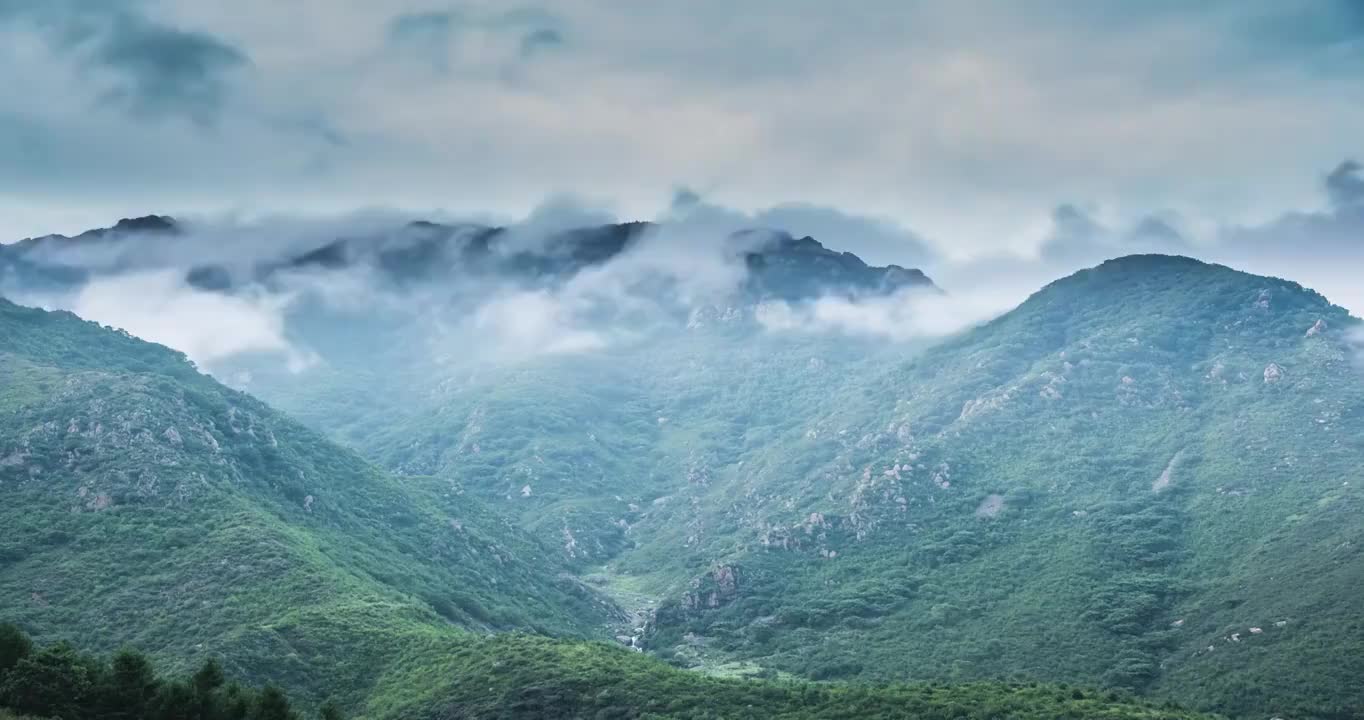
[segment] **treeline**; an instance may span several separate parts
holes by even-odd
[[[138,651],[122,650],[108,659],[84,653],[64,641],[38,648],[15,624],[0,624],[0,718],[6,710],[15,715],[58,720],[302,720],[280,688],[270,685],[258,690],[228,680],[217,660],[209,659],[189,677],[159,677],[149,659]],[[341,712],[330,702],[319,709],[320,720],[341,720]]]

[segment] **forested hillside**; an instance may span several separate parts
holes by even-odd
[[[373,383],[354,381],[346,361],[278,383],[260,374],[256,388],[394,471],[452,476],[552,546],[587,579],[640,613],[635,643],[682,666],[829,679],[931,679],[956,681],[1011,677],[1104,684],[1238,715],[1269,707],[1302,717],[1341,717],[1364,705],[1348,678],[1359,673],[1358,619],[1344,596],[1362,577],[1359,522],[1364,397],[1352,339],[1359,322],[1308,288],[1182,258],[1142,255],[1116,260],[1052,284],[1011,313],[930,349],[852,338],[765,332],[742,305],[699,312],[687,328],[586,356],[534,360],[496,372],[463,372],[388,355],[365,367],[388,369]],[[357,405],[339,387],[386,387]]]
[[[44,641],[61,638],[104,652],[130,642],[181,669],[207,654],[223,657],[226,669],[250,680],[284,682],[315,701],[329,687],[353,702],[406,647],[464,628],[475,631],[526,629],[550,634],[604,635],[615,610],[565,571],[560,559],[467,496],[457,484],[425,478],[393,478],[248,396],[201,376],[181,355],[65,314],[24,309],[0,299],[0,525],[0,604],[5,614]]]
[[[65,637],[103,653],[129,641],[181,672],[211,653],[245,681],[287,683],[309,707],[332,695],[367,714],[491,715],[490,696],[440,674],[459,658],[461,678],[509,653],[531,653],[547,678],[600,655],[676,692],[782,692],[788,681],[981,683],[1016,700],[1033,683],[1073,683],[1239,717],[1350,718],[1364,703],[1355,686],[1364,646],[1350,592],[1364,580],[1359,467],[1364,467],[1364,381],[1357,359],[1358,321],[1308,288],[1183,258],[1141,255],[1112,261],[1046,286],[1015,311],[935,345],[772,328],[762,322],[767,300],[736,296],[641,325],[638,337],[591,351],[489,364],[431,351],[429,325],[383,308],[354,316],[307,304],[289,319],[295,333],[321,351],[321,363],[298,372],[243,359],[251,388],[302,418],[301,425],[200,374],[178,354],[66,315],[0,305],[0,476],[6,524],[19,530],[0,545],[0,591],[15,620],[45,641]],[[566,677],[546,702],[580,702],[584,713],[616,707],[605,690],[625,668]],[[477,639],[468,630],[620,641],[696,676],[592,644]],[[378,328],[384,342],[347,343],[345,334]],[[762,683],[729,685],[706,676],[741,676]],[[832,709],[857,694],[840,688]]]
[[[364,708],[378,717],[427,718],[694,718],[735,717],[784,719],[866,717],[917,719],[1010,717],[1024,720],[1078,716],[1106,720],[1177,720],[1200,717],[1169,706],[1159,708],[1119,694],[1059,686],[990,684],[880,687],[727,681],[680,671],[616,647],[590,643],[565,643],[527,635],[506,635],[471,641],[428,656],[413,672],[385,683]],[[160,676],[147,656],[127,648],[108,658],[83,653],[65,642],[39,648],[13,625],[0,625],[0,718],[32,717],[89,720],[112,718],[159,720],[298,720],[305,715],[292,707],[285,691],[272,684],[256,690],[229,678],[212,657],[184,678]],[[315,711],[319,720],[341,720],[343,710],[329,699]]]

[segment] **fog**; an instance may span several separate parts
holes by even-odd
[[[1058,205],[1031,252],[956,259],[936,253],[914,232],[887,221],[810,206],[784,206],[748,213],[711,203],[694,191],[680,191],[668,208],[603,261],[577,262],[564,233],[620,221],[605,206],[569,196],[552,197],[523,218],[506,223],[491,249],[496,267],[474,266],[465,251],[487,233],[489,218],[436,217],[446,229],[410,224],[412,217],[377,209],[336,217],[193,217],[177,219],[174,232],[113,232],[100,237],[43,240],[4,248],[27,263],[79,270],[80,283],[19,284],[15,267],[0,275],[0,292],[22,303],[64,309],[182,351],[210,373],[237,356],[269,356],[290,372],[303,372],[329,359],[310,328],[324,317],[333,343],[350,331],[359,346],[374,339],[365,334],[386,323],[404,328],[406,341],[422,338],[421,353],[462,362],[517,363],[543,357],[590,354],[682,330],[697,311],[742,309],[753,330],[770,335],[830,335],[889,344],[947,336],[1005,312],[1052,280],[1118,255],[1153,252],[1186,254],[1254,272],[1294,279],[1354,311],[1364,307],[1359,270],[1364,265],[1364,187],[1358,163],[1343,162],[1322,178],[1323,204],[1319,211],[1289,211],[1256,226],[1197,224],[1156,212],[1129,224],[1106,222],[1100,209]],[[836,287],[823,295],[795,298],[745,298],[746,256],[772,246],[782,232],[812,236],[837,253],[850,244],[883,261],[924,269],[938,287],[852,294]],[[437,252],[413,257],[414,276],[395,275],[384,259],[422,250],[432,232],[450,233]],[[227,285],[221,289],[188,282],[192,272],[208,268]],[[532,272],[510,272],[507,264],[526,256],[551,265]],[[336,256],[315,263],[298,260],[330,247]]]

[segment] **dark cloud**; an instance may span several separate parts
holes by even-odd
[[[426,11],[428,12],[410,13],[397,16],[390,22],[389,33],[392,39],[403,41],[432,37],[443,39],[448,39],[454,23],[454,13],[447,11]]]
[[[1190,249],[1189,242],[1176,227],[1173,220],[1153,215],[1144,216],[1126,228],[1113,228],[1099,221],[1089,213],[1074,204],[1063,204],[1052,211],[1051,228],[1040,248],[1040,255],[1044,261],[1082,265],[1094,263],[1117,255],[1135,253],[1184,253]]]
[[[448,10],[436,10],[401,14],[390,20],[388,28],[388,45],[394,50],[420,57],[442,72],[450,71],[451,47],[468,33],[480,31],[502,36],[513,42],[516,55],[523,60],[562,46],[565,40],[557,19],[548,13],[532,9],[519,9],[488,15],[464,13]]]
[[[560,47],[564,44],[563,35],[557,30],[550,28],[541,28],[531,31],[524,35],[521,41],[520,49],[522,57],[530,57],[538,53]]]
[[[1345,160],[1326,176],[1325,187],[1332,206],[1338,211],[1347,209],[1364,207],[1364,177],[1360,176],[1364,169],[1359,162],[1352,160]]]
[[[923,237],[891,220],[850,213],[837,208],[806,203],[786,203],[750,212],[745,212],[709,202],[697,191],[685,187],[675,190],[667,212],[662,219],[685,219],[689,222],[712,228],[717,234],[752,229],[784,231],[796,237],[811,236],[830,248],[858,255],[863,260],[874,265],[891,264],[919,268],[931,265],[936,261],[936,254]]]
[[[227,85],[226,74],[231,70],[246,64],[248,59],[241,51],[207,34],[166,27],[133,15],[122,15],[115,18],[110,30],[96,46],[94,61],[123,74],[129,82],[111,94],[113,98],[130,103],[134,108],[154,113],[182,112],[199,122],[209,122],[218,114]]]
[[[388,29],[388,42],[391,49],[416,57],[429,64],[438,71],[445,72],[449,71],[449,49],[456,26],[456,16],[450,11],[430,11],[399,15],[390,21]]]
[[[1224,231],[1222,239],[1225,245],[1242,248],[1269,255],[1300,256],[1310,254],[1339,259],[1343,254],[1352,259],[1364,259],[1364,178],[1360,178],[1361,166],[1355,161],[1345,160],[1324,177],[1323,187],[1328,203],[1327,209],[1313,212],[1290,212],[1262,225],[1231,227]]]
[[[250,62],[244,52],[223,40],[206,33],[175,27],[145,13],[140,3],[116,0],[86,3],[57,0],[10,0],[0,3],[0,21],[28,22],[44,32],[53,48],[72,57],[98,80],[112,79],[100,97],[138,113],[152,115],[183,115],[199,123],[210,123],[217,117],[228,89],[230,72]]]

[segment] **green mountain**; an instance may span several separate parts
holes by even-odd
[[[457,627],[476,631],[522,629],[550,634],[603,635],[614,609],[566,573],[557,557],[447,482],[415,477],[394,478],[250,397],[199,374],[180,354],[65,314],[26,309],[0,299],[0,527],[0,603],[5,615],[43,640],[62,638],[103,652],[130,643],[180,668],[210,655],[224,657],[231,672],[253,682],[282,681],[315,699],[333,692],[354,703],[406,647],[451,636]]]
[[[712,570],[661,608],[648,645],[661,653],[685,653],[699,643],[780,670],[816,677],[973,679],[1017,674],[1125,687],[1236,715],[1268,711],[1295,717],[1346,717],[1364,707],[1364,696],[1352,679],[1364,671],[1364,637],[1350,592],[1364,581],[1361,461],[1364,457],[1364,381],[1352,359],[1348,333],[1358,324],[1346,312],[1298,285],[1178,258],[1135,257],[1114,261],[1050,285],[1018,309],[877,377],[855,379],[807,426],[839,428],[831,435],[786,437],[746,463],[743,510],[714,518],[714,528],[750,517],[747,536],[712,546]],[[782,467],[809,467],[795,478],[777,468]]]
[[[583,576],[638,613],[636,645],[679,665],[765,675],[785,673],[819,679],[970,681],[1006,677],[1109,685],[1228,714],[1334,718],[1358,714],[1364,640],[1350,594],[1363,580],[1360,467],[1364,464],[1364,386],[1350,340],[1359,323],[1319,295],[1292,283],[1175,257],[1141,256],[1116,260],[1051,284],[1011,313],[924,351],[867,339],[759,332],[743,308],[717,308],[686,328],[583,357],[538,359],[480,374],[398,358],[353,365],[381,369],[362,381],[342,363],[280,382],[260,375],[254,389],[394,471],[452,478],[551,546]],[[341,389],[363,386],[373,393],[347,396]]]
[[[0,718],[28,715],[76,720],[110,717],[295,718],[278,690],[246,691],[202,669],[187,680],[159,679],[141,656],[122,652],[111,660],[79,653],[66,640],[103,652],[130,645],[149,651],[158,663],[185,677],[206,659],[221,658],[228,677],[253,683],[283,683],[310,707],[328,697],[363,717],[497,718],[586,717],[923,718],[1193,718],[1191,714],[1117,694],[1032,683],[864,686],[725,679],[677,669],[613,644],[547,639],[543,634],[601,634],[612,620],[612,608],[565,573],[557,558],[446,481],[386,475],[251,398],[200,375],[180,354],[69,315],[26,309],[0,299],[0,518],[6,531],[0,553],[0,603],[6,617],[54,645],[36,648],[0,625]],[[484,636],[467,631],[524,628],[540,633]]]
[[[298,373],[252,357],[220,370],[225,378],[250,371],[250,388],[302,424],[201,375],[177,354],[64,315],[0,306],[0,519],[21,532],[0,542],[0,606],[42,640],[68,638],[101,652],[130,641],[179,670],[217,653],[248,682],[282,681],[311,703],[333,694],[369,717],[518,717],[569,707],[572,715],[685,717],[705,696],[732,705],[771,703],[777,718],[881,712],[879,702],[950,715],[1125,717],[1110,705],[1066,705],[1062,682],[1239,717],[1349,718],[1364,710],[1364,634],[1352,592],[1363,584],[1364,386],[1354,317],[1301,285],[1171,256],[1117,259],[1048,285],[1012,312],[934,345],[764,327],[764,303],[746,295],[655,318],[593,353],[539,355],[496,364],[463,359],[418,315],[383,308],[345,316],[306,305],[289,316],[291,336],[320,351],[322,364]],[[614,637],[644,654],[587,641]],[[533,632],[483,640],[481,632]]]

